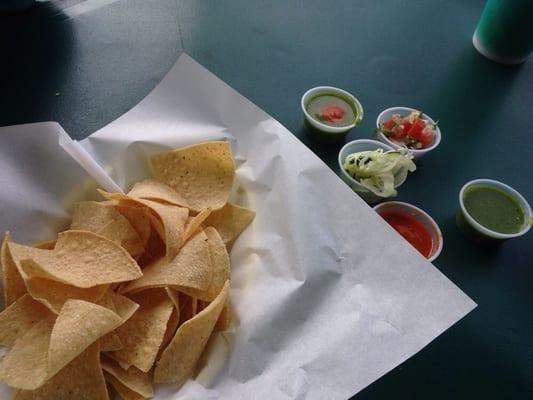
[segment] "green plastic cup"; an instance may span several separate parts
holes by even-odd
[[[533,0],[488,0],[482,13],[473,37],[473,45],[482,55],[491,60],[499,63],[510,64],[519,64],[525,61],[533,50],[533,24],[531,19],[533,14]]]

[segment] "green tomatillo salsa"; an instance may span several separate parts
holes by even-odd
[[[499,189],[489,186],[476,186],[466,190],[463,200],[465,208],[470,216],[480,224],[493,231],[506,234],[510,234],[520,232],[525,222],[525,212],[517,201],[512,197]]]
[[[357,112],[354,106],[347,100],[335,94],[327,93],[322,93],[309,100],[306,106],[306,110],[312,118],[326,125],[334,127],[340,127],[349,126],[355,123],[357,115]]]

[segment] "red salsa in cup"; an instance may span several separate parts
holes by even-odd
[[[414,217],[406,213],[391,211],[382,211],[378,214],[390,225],[414,247],[423,255],[427,258],[429,257],[433,244],[431,235],[420,221],[419,221]]]

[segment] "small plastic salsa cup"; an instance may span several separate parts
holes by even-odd
[[[459,195],[459,209],[456,215],[456,221],[459,228],[468,238],[478,242],[491,242],[500,241],[521,236],[528,232],[531,227],[532,210],[525,198],[518,191],[503,183],[489,179],[477,179],[467,182],[461,189]]]
[[[443,246],[443,238],[440,229],[435,221],[425,212],[419,208],[409,203],[394,201],[387,201],[375,206],[374,209],[382,218],[418,251],[431,262],[435,260],[441,253]]]
[[[304,116],[305,125],[319,138],[332,141],[343,139],[349,131],[360,123],[364,114],[362,105],[357,98],[348,92],[338,88],[329,86],[319,86],[308,90],[301,98],[301,106]],[[327,101],[319,115],[310,113],[310,106],[320,98],[327,98],[333,100],[337,99],[336,104],[327,105]],[[354,116],[347,121],[341,121],[346,114]]]

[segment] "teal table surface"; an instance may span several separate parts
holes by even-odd
[[[533,203],[533,59],[518,67],[500,66],[481,57],[472,47],[471,38],[484,3],[480,0],[370,0],[302,1],[108,0],[66,0],[40,3],[23,13],[0,16],[0,126],[56,119],[74,138],[81,139],[123,114],[153,89],[183,50],[286,126],[335,171],[337,153],[343,143],[326,145],[312,140],[303,124],[299,103],[301,95],[310,87],[321,85],[338,86],[358,96],[366,112],[363,122],[346,140],[371,137],[379,111],[392,106],[409,106],[422,109],[440,122],[443,138],[440,147],[420,161],[417,170],[401,188],[398,199],[418,205],[435,218],[444,233],[444,250],[434,264],[480,306],[416,355],[359,393],[356,399],[533,399],[533,233],[497,246],[483,247],[466,241],[455,226],[454,214],[458,204],[458,192],[463,183],[474,178],[491,178],[507,182]]]

